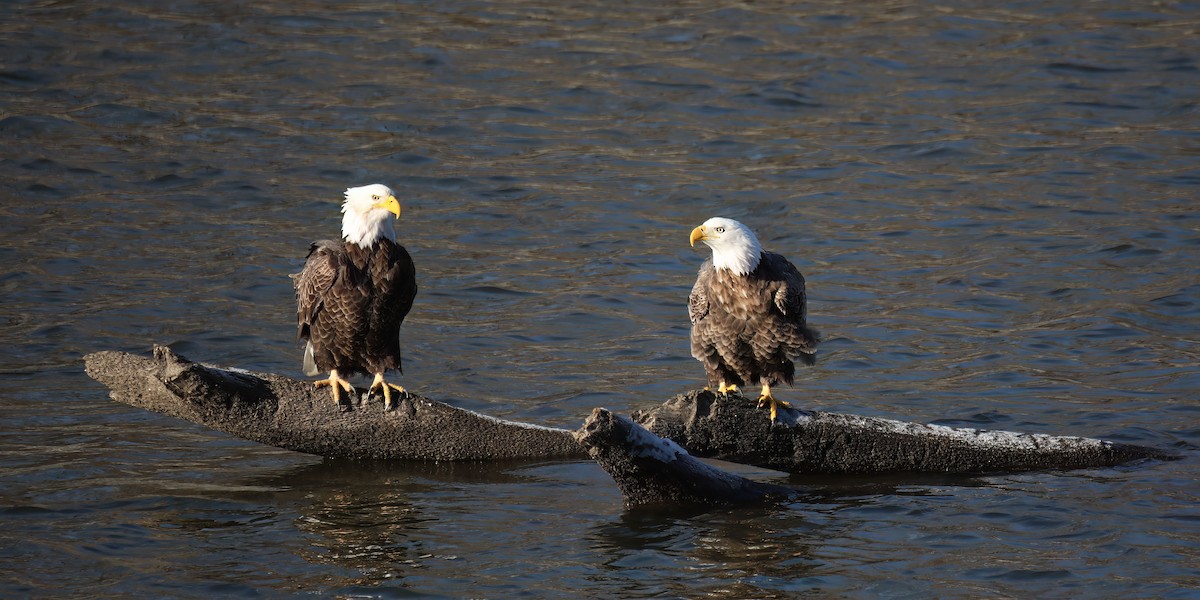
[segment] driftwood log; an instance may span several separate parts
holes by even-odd
[[[788,488],[754,482],[700,462],[695,457],[709,457],[798,474],[869,474],[907,472],[978,473],[1113,466],[1145,459],[1170,460],[1179,455],[1158,449],[1086,438],[953,428],[850,415],[783,409],[774,424],[752,399],[701,391],[681,395],[629,419],[597,408],[578,432],[497,419],[414,395],[407,396],[395,409],[385,412],[379,399],[335,407],[327,391],[288,377],[196,364],[158,345],[150,358],[119,352],[97,352],[84,357],[87,374],[108,387],[117,402],[188,420],[241,438],[281,448],[323,456],[362,459],[430,461],[472,461],[514,459],[595,459],[617,482],[629,505],[675,502],[729,504],[785,500],[793,494]]]
[[[757,401],[740,396],[720,395],[704,390],[678,396],[651,410],[634,412],[633,419],[655,434],[672,440],[694,455],[798,474],[864,474],[916,472],[960,473],[989,473],[1116,466],[1144,459],[1168,460],[1178,458],[1177,454],[1152,448],[1081,437],[1023,433],[912,423],[866,416],[780,408],[774,425],[762,415],[766,411],[754,409]]]
[[[312,383],[276,375],[213,367],[189,361],[163,346],[155,346],[152,359],[116,352],[97,352],[84,357],[87,374],[110,388],[112,398],[118,402],[191,421],[241,438],[281,448],[328,457],[445,461],[586,457],[569,431],[501,420],[411,395],[390,412],[384,412],[382,400],[338,406],[332,403],[328,388],[314,389]]]
[[[783,502],[795,497],[797,492],[787,487],[757,482],[716,468],[693,457],[675,442],[655,435],[628,418],[616,415],[605,409],[596,408],[575,436],[588,450],[590,455],[613,477],[621,491],[627,505],[679,504],[734,505]]]

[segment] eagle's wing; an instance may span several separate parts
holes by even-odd
[[[769,267],[779,278],[778,287],[773,297],[775,306],[782,314],[782,318],[789,326],[780,332],[787,346],[806,364],[813,364],[816,348],[819,342],[819,332],[807,326],[807,304],[805,279],[797,268],[781,255],[773,253],[764,253],[764,259],[771,261]]]
[[[291,275],[293,281],[297,302],[298,338],[308,341],[311,335],[311,328],[316,319],[317,314],[323,309],[327,293],[333,286],[337,278],[339,259],[342,249],[339,243],[328,240],[323,240],[312,243],[304,266],[300,273]]]
[[[775,293],[774,302],[776,307],[791,321],[803,324],[806,320],[807,312],[806,285],[804,277],[795,266],[781,256],[774,254],[775,269],[781,276],[782,284]]]
[[[374,365],[372,369],[392,369],[403,372],[400,343],[400,331],[402,323],[410,310],[417,292],[415,277],[415,268],[411,257],[403,246],[386,240],[375,249],[380,254],[374,259],[381,262],[381,268],[374,277],[374,286],[369,313],[370,324],[366,345]]]
[[[418,290],[415,278],[415,266],[408,252],[403,246],[396,244],[396,255],[394,263],[387,276],[390,282],[395,282],[397,294],[394,300],[395,310],[401,321],[410,311]]]
[[[703,264],[699,270],[698,275],[690,294],[688,304],[690,320],[693,325],[708,314],[709,310],[708,299],[706,293],[711,281],[713,269],[710,259]]]

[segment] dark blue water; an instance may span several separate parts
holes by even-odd
[[[1200,71],[1200,6],[1190,3],[867,3],[624,3],[606,2],[116,3],[7,2],[0,7],[0,524],[0,596],[9,597],[783,597],[1200,597],[1200,345]],[[739,218],[808,275],[811,322],[826,334],[818,364],[781,397],[804,406],[917,421],[1099,437],[1180,450],[1185,460],[1112,469],[965,478],[783,479],[805,490],[805,500],[773,510],[626,512],[608,475],[586,462],[485,465],[353,464],[272,449],[116,403],[82,372],[81,355],[108,348],[143,353],[160,342],[195,360],[301,376],[290,281],[312,239],[337,235],[341,190],[374,181],[398,189],[405,210],[399,234],[417,262],[421,291],[403,333],[406,386],[432,398],[502,417],[574,429],[595,405],[629,413],[703,384],[702,368],[688,355],[686,297],[703,254],[687,247],[688,231],[712,215]]]

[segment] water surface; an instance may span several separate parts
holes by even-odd
[[[1200,322],[1200,135],[1196,134],[1200,11],[1185,2],[1141,8],[1104,1],[1068,8],[1041,1],[998,3],[712,3],[511,2],[391,3],[7,2],[0,13],[0,347],[0,596],[62,596],[605,597],[1200,597],[1198,326]],[[783,478],[806,492],[804,500],[775,510],[625,511],[610,478],[589,462],[482,465],[355,464],[284,452],[115,403],[82,372],[81,355],[104,348],[144,353],[160,342],[195,360],[301,376],[290,283],[310,240],[336,235],[341,190],[373,181],[392,185],[405,205],[400,237],[417,261],[421,291],[403,332],[406,386],[441,401],[503,417],[574,429],[595,405],[629,413],[702,385],[702,368],[688,354],[685,300],[703,253],[687,247],[687,232],[712,215],[742,219],[808,275],[811,320],[826,336],[818,361],[784,397],[802,406],[927,422],[1101,437],[1183,451],[1185,461],[1098,470],[973,477]]]

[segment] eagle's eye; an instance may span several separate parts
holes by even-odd
[[[377,194],[373,195],[372,194],[372,199],[377,201],[380,200],[380,196]]]
[[[718,233],[723,233],[725,230],[725,228],[723,227],[718,227],[714,230]]]

